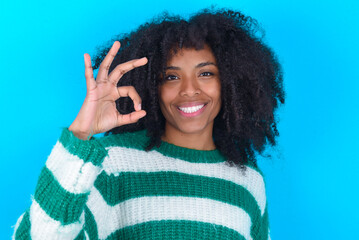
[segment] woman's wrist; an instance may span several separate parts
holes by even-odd
[[[74,134],[74,136],[82,140],[89,140],[90,136],[90,133],[86,131],[80,130],[80,128],[76,126],[75,121],[73,124],[72,123],[68,129],[70,131]]]

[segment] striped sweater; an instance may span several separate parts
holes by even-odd
[[[145,131],[113,135],[87,141],[79,140],[68,130],[64,129],[59,140],[54,147],[40,175],[31,206],[16,222],[13,239],[143,239],[240,239],[253,240],[269,238],[267,209],[264,180],[260,171],[256,167],[248,166],[244,172],[236,167],[230,167],[218,150],[204,151],[183,148],[164,142],[159,147],[147,152],[143,150],[149,141]]]

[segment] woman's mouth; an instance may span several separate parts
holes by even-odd
[[[186,117],[193,117],[198,115],[203,112],[206,106],[206,104],[199,104],[199,105],[184,107],[177,107],[177,108],[181,114],[182,115]]]

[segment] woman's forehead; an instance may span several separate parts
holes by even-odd
[[[167,67],[174,64],[175,63],[182,63],[184,64],[189,61],[195,62],[198,61],[207,61],[216,64],[216,59],[210,47],[206,44],[201,49],[189,48],[185,48],[177,49],[176,52],[172,52],[167,61]]]

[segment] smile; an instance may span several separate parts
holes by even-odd
[[[202,104],[200,105],[189,107],[178,107],[179,109],[185,113],[193,113],[198,111],[204,107],[206,105]]]

